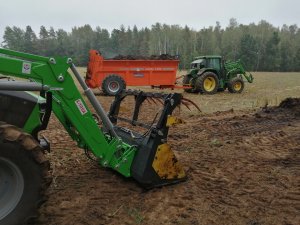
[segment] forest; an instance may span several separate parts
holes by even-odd
[[[41,26],[38,34],[29,25],[24,28],[13,26],[6,26],[3,38],[2,47],[18,51],[47,56],[65,56],[72,57],[75,63],[80,66],[86,66],[88,59],[88,51],[91,49],[96,49],[100,51],[104,57],[109,58],[120,55],[146,56],[163,54],[178,55],[180,59],[180,69],[187,69],[194,57],[202,55],[220,55],[224,56],[226,60],[234,60],[241,59],[249,71],[272,71],[276,72],[295,71],[300,71],[300,30],[296,24],[276,27],[264,20],[257,23],[251,23],[247,25],[239,24],[236,19],[232,18],[224,29],[218,21],[214,26],[205,27],[199,30],[193,29],[187,26],[171,25],[156,23],[149,28],[126,27],[122,24],[119,29],[114,29],[110,31],[99,26],[93,28],[89,25],[74,27],[68,32],[62,29],[48,28]]]

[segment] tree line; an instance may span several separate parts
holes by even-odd
[[[45,26],[41,26],[38,34],[35,33],[29,25],[24,29],[14,26],[7,26],[4,33],[2,47],[34,54],[49,56],[65,56],[72,57],[76,64],[82,66],[86,66],[88,59],[88,51],[91,49],[96,49],[100,51],[104,57],[109,58],[119,55],[146,56],[164,54],[179,55],[181,69],[187,69],[194,57],[202,55],[221,55],[230,60],[242,59],[248,71],[300,71],[300,32],[297,25],[284,25],[280,28],[274,26],[266,21],[262,20],[258,24],[252,23],[248,25],[238,24],[237,19],[231,18],[227,27],[222,28],[219,22],[212,26],[198,30],[192,29],[187,26],[171,25],[157,23],[148,28],[126,27],[121,25],[119,29],[114,29],[110,32],[106,29],[99,27],[93,29],[90,25],[86,25],[72,28],[71,32],[67,32],[62,29],[55,30],[52,26],[48,30]]]

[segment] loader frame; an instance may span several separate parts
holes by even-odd
[[[42,96],[46,98],[48,109],[41,126],[31,131],[36,138],[39,131],[46,128],[52,110],[72,139],[76,141],[79,147],[85,149],[86,152],[92,152],[94,156],[101,166],[114,169],[125,177],[132,177],[138,181],[142,186],[149,188],[185,180],[186,176],[180,164],[168,164],[166,168],[161,168],[166,165],[160,165],[156,169],[154,164],[157,157],[156,153],[167,141],[168,128],[161,124],[166,124],[169,117],[174,109],[181,101],[181,95],[173,94],[163,96],[164,105],[167,109],[160,119],[159,126],[155,126],[151,127],[151,135],[139,142],[131,142],[132,137],[123,134],[124,130],[118,128],[111,122],[112,117],[109,118],[91,90],[87,86],[73,63],[71,58],[63,57],[50,58],[4,49],[0,49],[0,73],[4,75],[18,77],[32,81],[28,83],[12,82],[0,82],[0,90],[15,90],[16,88],[20,91],[40,91]],[[73,80],[69,70],[73,71],[73,76],[77,79],[84,92],[103,124],[103,127],[99,127],[86,103]],[[164,150],[169,154],[169,158],[175,162],[175,156],[171,150]],[[164,174],[159,174],[158,171],[165,171]],[[117,99],[114,105],[118,104]],[[142,160],[145,165],[141,165]]]

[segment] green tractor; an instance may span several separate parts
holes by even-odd
[[[186,105],[181,94],[177,93],[147,93],[140,91],[124,91],[116,96],[108,114],[93,93],[87,86],[70,58],[62,57],[45,57],[18,52],[0,48],[0,225],[19,225],[29,222],[38,215],[38,209],[45,200],[45,193],[51,182],[50,163],[44,155],[45,151],[50,151],[50,142],[39,132],[47,128],[51,114],[53,113],[71,137],[91,160],[97,161],[100,166],[112,169],[125,177],[134,179],[145,189],[186,181],[187,177],[183,167],[177,159],[168,142],[168,132],[170,127],[182,120],[172,115],[173,110],[182,103]],[[162,103],[161,112],[156,116],[151,124],[144,122],[139,116],[140,108],[147,98],[156,99]],[[135,103],[134,114],[130,119],[121,117],[119,113],[121,102],[128,96],[134,97]],[[118,122],[129,123],[129,127],[135,126],[146,131],[142,133],[129,129],[126,124],[121,127]],[[9,77],[23,79],[15,81]],[[83,96],[78,88],[82,88],[84,92]]]
[[[221,56],[202,56],[194,58],[196,59],[191,63],[191,67],[189,73],[183,77],[183,85],[188,86],[185,89],[186,92],[193,93],[214,94],[218,91],[225,91],[228,87],[228,91],[232,93],[241,93],[244,88],[244,83],[243,76],[249,83],[253,83],[253,77],[251,73],[247,73],[244,68],[240,60],[236,61],[229,61],[225,62]]]

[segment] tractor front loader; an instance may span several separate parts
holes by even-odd
[[[169,127],[181,120],[171,115],[173,110],[182,103],[187,104],[180,94],[152,94],[136,91],[125,91],[118,95],[112,105],[108,115],[104,110],[93,93],[87,86],[75,67],[70,58],[59,57],[51,58],[38,56],[4,49],[0,49],[0,72],[3,76],[0,82],[0,225],[17,225],[25,223],[37,215],[38,208],[44,200],[44,194],[51,181],[49,173],[49,163],[43,154],[45,150],[50,151],[50,142],[38,132],[46,129],[52,112],[53,112],[70,136],[88,155],[92,154],[94,159],[102,166],[111,168],[126,177],[132,177],[145,188],[150,188],[175,183],[186,180],[186,174],[181,164],[176,158],[167,141]],[[152,124],[145,124],[138,121],[138,116],[142,103],[149,98],[155,99],[163,105],[161,113]],[[123,99],[129,95],[134,96],[136,106],[131,120],[119,116],[120,105]],[[87,98],[90,102],[102,124],[98,123],[76,86],[68,70],[70,69],[82,88]],[[132,125],[145,127],[147,132],[141,134],[117,125],[118,120],[128,122]],[[28,81],[13,81],[7,77],[14,77],[26,79]]]

